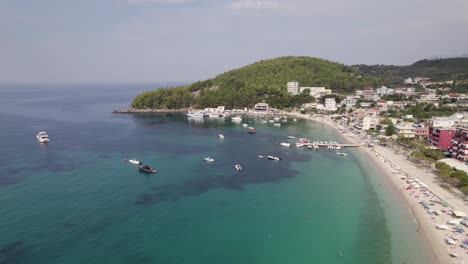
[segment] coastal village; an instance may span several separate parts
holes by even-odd
[[[435,82],[426,77],[406,78],[400,87],[389,88],[385,86],[377,87],[366,87],[348,95],[334,94],[332,88],[300,86],[299,82],[290,80],[285,87],[290,95],[297,95],[307,93],[314,98],[316,102],[303,104],[300,109],[280,110],[270,107],[267,103],[259,102],[252,108],[226,110],[224,106],[204,109],[201,113],[206,116],[217,116],[247,114],[272,116],[285,115],[309,119],[325,123],[337,129],[345,142],[361,146],[361,150],[375,161],[395,187],[395,191],[403,194],[418,231],[432,238],[429,242],[439,256],[447,256],[447,259],[437,259],[438,263],[462,263],[468,252],[468,234],[464,233],[468,226],[467,207],[468,181],[468,113],[456,110],[468,107],[468,95],[450,92],[453,81]],[[427,118],[419,118],[412,114],[394,115],[405,112],[413,107],[421,104],[425,106],[423,110],[428,112],[441,107],[453,109],[452,114],[439,116],[433,115]]]

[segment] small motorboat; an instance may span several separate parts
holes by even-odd
[[[288,139],[295,139],[295,136],[287,136]]]
[[[337,154],[343,156],[347,156],[347,154],[346,153],[338,152],[337,153]]]
[[[223,134],[219,134],[218,136],[220,139],[224,139],[224,135]]]
[[[281,127],[281,124],[279,123],[274,123],[273,125],[276,127]]]
[[[270,160],[273,160],[278,161],[282,159],[280,157],[272,156],[268,156],[269,161]]]
[[[134,159],[130,159],[127,161],[133,164],[139,165],[143,163],[142,162],[138,160]]]
[[[248,133],[251,134],[255,134],[256,133],[256,129],[253,127],[248,127]]]
[[[157,170],[146,165],[142,166],[139,166],[139,170],[143,172],[150,173],[156,173],[157,171]]]
[[[293,122],[297,122],[297,119],[293,119]]]
[[[50,141],[48,136],[46,132],[44,131],[39,132],[36,136],[36,137],[40,143],[48,143]]]
[[[248,125],[244,123],[241,125],[244,127],[248,127]]]
[[[260,158],[264,158],[265,157],[261,155],[257,156]]]
[[[207,162],[214,162],[214,159],[210,157],[206,157],[203,159]]]
[[[234,121],[238,122],[242,121],[242,117],[240,116],[235,116],[237,117],[232,117],[231,120]]]
[[[290,143],[286,142],[281,142],[280,145],[285,147],[289,147],[292,145]]]
[[[237,171],[243,170],[242,169],[241,165],[237,164],[234,166]]]

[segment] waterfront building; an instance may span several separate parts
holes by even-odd
[[[265,112],[268,111],[269,107],[270,106],[266,103],[258,103],[254,105],[255,112],[256,111],[261,111]]]
[[[337,110],[335,98],[325,98],[325,110],[330,111],[335,111]]]
[[[455,134],[456,129],[454,128],[445,128],[429,127],[428,143],[432,145],[441,149],[449,149],[451,146],[451,141]]]
[[[452,140],[451,141],[452,146],[450,147],[449,152],[452,158],[455,158],[463,161],[467,161],[468,159],[468,128],[457,128],[455,132],[455,134]]]
[[[287,92],[293,95],[295,95],[299,94],[299,83],[296,81],[291,81],[287,83]]]
[[[400,123],[395,126],[395,131],[398,135],[403,137],[406,138],[414,138],[415,136],[415,128],[412,123],[404,122],[404,123]]]

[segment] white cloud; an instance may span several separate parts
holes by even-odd
[[[229,6],[233,9],[273,9],[279,7],[279,3],[275,1],[269,0],[237,0],[232,2],[231,2]]]

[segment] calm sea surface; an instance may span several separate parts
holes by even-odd
[[[242,121],[257,128],[257,135],[248,135],[245,129],[227,119],[212,119],[201,122],[191,121],[182,115],[113,115],[111,111],[128,105],[135,94],[159,86],[138,84],[34,85],[0,85],[0,157],[0,263],[254,263],[426,263],[422,246],[407,211],[379,178],[377,170],[356,150],[346,149],[347,157],[338,156],[334,152],[280,147],[277,143],[284,141],[288,135],[326,140],[340,140],[335,131],[318,123],[290,120],[280,128],[261,123],[259,119],[247,118]],[[159,170],[157,174],[147,175],[139,172],[136,166],[122,161],[134,157]],[[47,145],[38,144],[35,135],[42,130],[46,130],[52,141]],[[275,155],[284,158],[280,163],[262,159],[258,155]],[[244,169],[240,172],[235,171],[233,165],[240,163]],[[209,155],[216,161],[209,164],[202,160]],[[217,136],[220,132],[226,136],[221,142]]]

